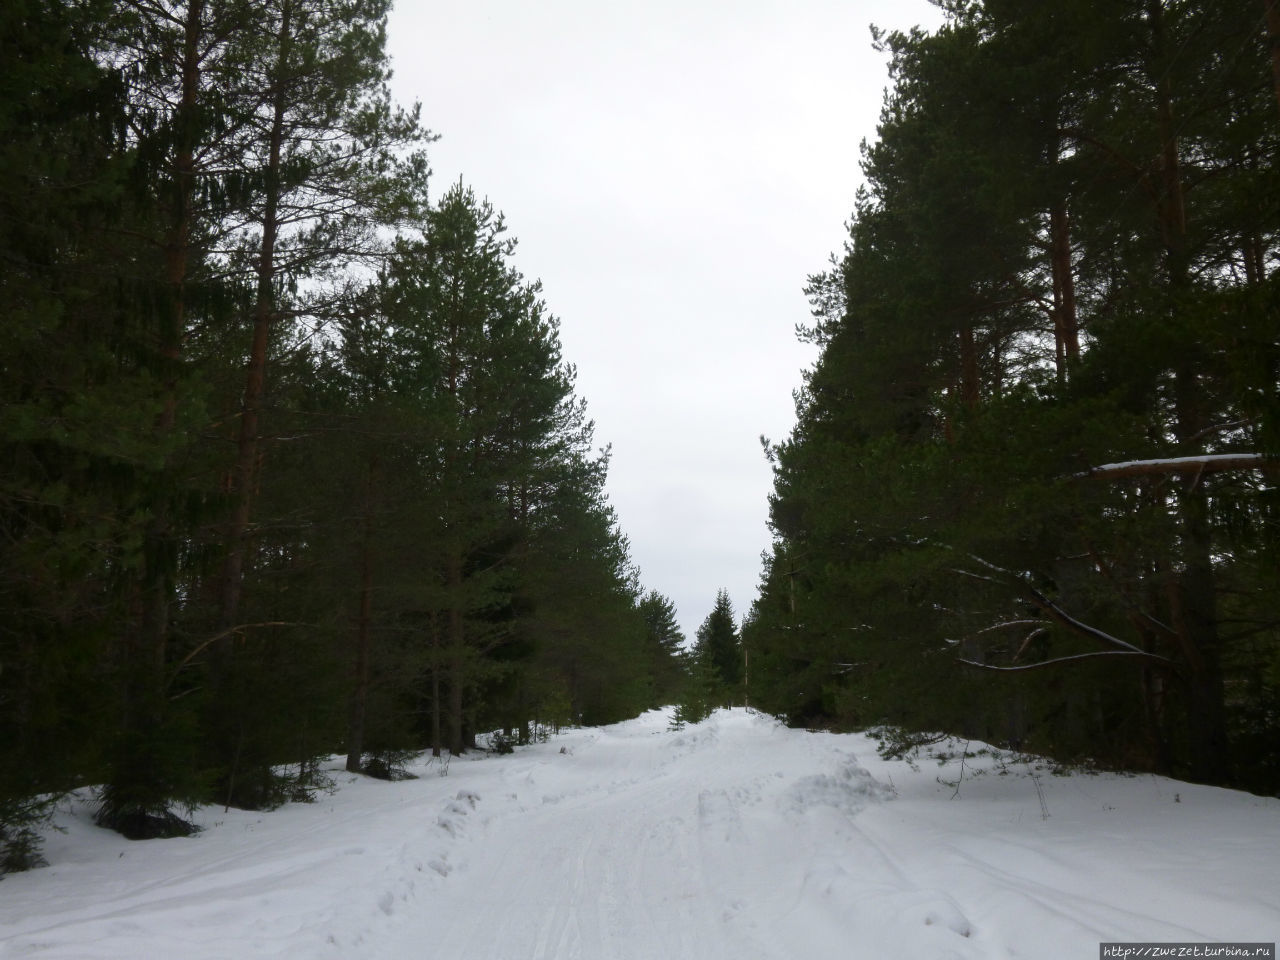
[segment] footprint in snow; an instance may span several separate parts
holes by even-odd
[[[443,814],[437,819],[438,826],[456,838],[462,832],[463,820],[474,811],[480,798],[478,793],[468,790],[460,790],[453,801],[448,803]]]
[[[743,835],[742,822],[737,803],[723,790],[705,790],[700,792],[698,799],[698,818],[700,826],[705,831],[721,835],[726,843],[741,839]]]
[[[451,866],[443,859],[434,859],[428,862],[427,866],[442,877],[447,877],[452,870]]]

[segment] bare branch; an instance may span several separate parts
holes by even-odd
[[[952,568],[951,572],[973,579],[985,582],[1001,585],[1006,585],[1003,581],[959,568]]]
[[[1048,633],[1047,627],[1042,627],[1028,633],[1020,647],[1013,657],[1013,661],[1017,662],[1026,651],[1031,642],[1038,637]]]
[[[1167,659],[1154,654],[1149,654],[1136,646],[1080,621],[1073,617],[1041,592],[1029,584],[1024,583],[1024,587],[1037,605],[1055,620],[1074,631],[1108,645],[1115,646],[1130,653],[1139,654],[1167,661]]]
[[[1242,428],[1253,423],[1251,419],[1248,418],[1219,424],[1214,424],[1204,428],[1193,435],[1188,439],[1192,442],[1202,439],[1207,436],[1218,433],[1222,433]]]
[[[1168,663],[1173,662],[1162,656],[1146,652],[1136,646],[1075,618],[1029,582],[1026,576],[1010,571],[973,554],[969,554],[970,558],[988,569],[1005,575],[1014,582],[1002,585],[1021,587],[1035,604],[1053,620],[1073,631],[1109,646],[1113,646],[1130,655],[1139,655]],[[956,573],[976,580],[1000,584],[1000,580],[961,569],[953,569]]]
[[[958,663],[980,669],[997,672],[1021,672],[1064,663],[1103,657],[1136,657],[1156,661],[1166,665],[1170,663],[1167,658],[1141,651],[1096,651],[1072,655],[1020,666],[997,666],[966,659],[958,658]]]
[[[1017,620],[1007,621],[991,625],[976,632],[973,636],[978,636],[1004,629],[1022,626],[1041,626],[1049,622],[1041,619],[1021,619]]]
[[[171,686],[183,668],[191,662],[194,658],[211,645],[232,635],[254,628],[296,626],[301,625],[293,622],[271,621],[264,622],[240,624],[215,634],[199,644],[184,657],[175,667],[166,687]]]

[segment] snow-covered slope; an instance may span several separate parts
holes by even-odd
[[[446,777],[423,765],[418,780],[387,784],[335,772],[339,788],[319,801],[266,814],[200,810],[204,832],[193,838],[132,843],[89,825],[90,807],[73,801],[44,849],[52,866],[0,881],[0,958],[359,958],[681,960],[832,957],[927,958],[1096,958],[1099,941],[1274,941],[1280,932],[1277,860],[1280,853],[1280,801],[1149,777],[1058,775],[988,755],[968,759],[955,797],[960,760],[881,761],[866,737],[790,731],[761,716],[734,709],[676,733],[659,712],[614,727],[574,731],[511,756],[454,760]]]

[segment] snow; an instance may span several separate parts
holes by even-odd
[[[1267,460],[1263,454],[1245,452],[1222,454],[1204,454],[1180,457],[1124,461],[1104,464],[1091,468],[1080,476],[1096,476],[1110,474],[1126,475],[1161,472],[1194,472],[1192,468],[1212,472],[1216,469],[1244,469],[1265,467]]]
[[[665,958],[757,960],[806,957],[949,958],[1075,958],[1096,956],[1100,941],[1274,941],[1280,926],[1274,864],[1280,849],[1280,800],[1146,776],[1053,774],[1045,764],[988,751],[959,761],[964,744],[951,743],[949,754],[910,762],[881,760],[868,737],[789,730],[756,713],[731,709],[681,731],[668,730],[669,713],[653,712],[614,727],[574,730],[513,755],[456,758],[442,777],[437,764],[415,766],[419,779],[390,783],[344,774],[334,759],[335,792],[270,813],[197,810],[204,831],[192,838],[130,842],[92,826],[87,797],[69,800],[44,850],[51,866],[0,881],[0,958],[380,958],[654,960]]]
[[[1222,462],[1239,462],[1261,461],[1264,455],[1256,453],[1229,453],[1227,454],[1203,454],[1191,456],[1128,461],[1105,464],[1092,468],[1094,472],[1103,472],[1134,467],[1195,465]]]

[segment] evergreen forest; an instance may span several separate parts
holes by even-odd
[[[1275,793],[1280,787],[1280,531],[1276,455],[1280,453],[1280,176],[1280,6],[1270,0],[1225,3],[1197,0],[942,0],[943,28],[876,35],[892,71],[876,140],[862,147],[863,176],[844,250],[808,282],[814,322],[798,332],[821,350],[796,396],[797,423],[789,438],[765,446],[776,476],[769,512],[774,542],[743,635],[751,666],[751,702],[798,725],[882,729],[887,750],[907,750],[942,731],[1052,756]]]
[[[392,778],[412,750],[456,755],[474,744],[477,731],[502,730],[501,742],[525,741],[550,725],[617,721],[672,698],[681,673],[667,599],[643,590],[604,490],[608,467],[539,287],[515,270],[503,216],[461,182],[429,195],[428,129],[387,93],[386,0],[13,0],[0,6],[0,295],[5,307],[0,382],[0,873],[39,861],[39,829],[59,796],[77,786],[98,785],[98,822],[134,838],[186,833],[184,811],[204,802],[264,810],[324,786],[317,758],[345,752],[347,769]]]
[[[1280,784],[1280,5],[1279,0],[934,0],[947,17],[938,31],[874,32],[892,77],[841,252],[806,285],[813,320],[796,332],[819,351],[796,394],[794,431],[762,446],[775,476],[759,594],[740,620],[723,590],[688,648],[669,598],[644,586],[605,490],[609,467],[539,283],[520,274],[503,214],[463,180],[439,188],[429,174],[430,129],[388,93],[387,0],[9,0],[0,5],[0,856],[0,874],[35,864],[55,804],[72,789],[94,787],[98,823],[133,838],[184,835],[197,804],[269,809],[326,788],[323,763],[337,753],[349,771],[393,779],[419,750],[447,761],[478,743],[509,749],[561,724],[604,724],[672,703],[677,727],[725,704],[747,704],[796,726],[877,731],[891,754],[949,733],[1053,757],[1277,794]]]

